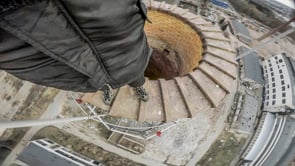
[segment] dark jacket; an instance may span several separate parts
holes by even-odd
[[[87,92],[95,91],[102,88],[103,84],[108,84],[115,88],[122,86],[131,82],[136,78],[143,73],[148,63],[150,53],[145,34],[143,29],[146,17],[146,8],[140,0],[70,0],[0,0],[0,68],[22,79],[31,81],[35,83],[67,90]]]

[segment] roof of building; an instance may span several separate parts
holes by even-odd
[[[226,9],[229,8],[229,4],[225,2],[218,0],[210,0],[210,2],[217,6],[221,7]]]
[[[256,52],[253,52],[241,58],[242,62],[243,60],[244,67],[245,77],[250,79],[260,84],[264,84],[263,74],[261,66],[259,62],[259,60],[258,56]],[[239,55],[240,54],[241,54],[249,50],[250,49],[242,46],[238,48]]]
[[[231,25],[234,30],[235,36],[236,34],[239,38],[241,37],[244,41],[241,42],[246,42],[246,44],[250,44],[252,41],[252,37],[251,37],[249,32],[247,28],[244,24],[239,21],[234,19],[235,20],[232,20],[230,25]]]
[[[259,102],[257,98],[246,94],[244,97],[242,110],[237,121],[235,125],[236,130],[237,130],[240,132],[249,134],[252,133],[252,129],[253,130],[257,112],[259,108]]]
[[[76,166],[83,165],[88,166],[97,165],[84,162],[74,157],[72,157],[63,152],[63,154],[68,156],[70,157],[63,157],[63,156],[56,153],[52,150],[49,150],[50,148],[43,147],[39,145],[34,142],[30,142],[18,157],[17,159],[31,166],[55,166],[53,165],[62,166]],[[83,156],[83,158],[87,158],[85,157]]]
[[[68,166],[77,166],[77,165],[69,161],[68,160],[58,156],[55,154],[49,151],[44,149],[36,144],[30,143],[18,157],[18,159],[32,166],[36,166],[40,165],[45,166],[59,165]]]

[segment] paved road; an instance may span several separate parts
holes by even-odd
[[[291,160],[295,158],[295,119],[288,117],[286,121],[286,124],[283,131],[281,136],[278,142],[273,150],[270,155],[263,164],[263,166],[282,165],[289,165],[285,163],[287,163]]]
[[[295,159],[295,140],[293,136],[293,139],[292,144],[290,144],[289,148],[278,162],[277,165],[287,165],[291,163],[291,161],[294,161]]]
[[[2,164],[2,166],[8,166],[15,162],[16,159],[19,153],[20,154],[21,153],[27,144],[32,138],[35,134],[37,132],[42,128],[45,126],[35,126],[37,127],[32,127],[24,136],[22,139],[16,146]],[[56,118],[56,117],[62,109],[63,104],[66,97],[66,92],[64,91],[60,91],[56,96],[54,99],[54,101],[49,105],[47,109],[40,118],[41,119],[51,119]]]

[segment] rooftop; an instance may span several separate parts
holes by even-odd
[[[236,36],[237,36],[238,39],[248,45],[250,45],[252,42],[252,37],[251,37],[249,32],[246,26],[238,20],[235,19],[230,22],[230,25],[232,29],[232,33]]]
[[[31,141],[21,153],[18,157],[18,159],[27,164],[31,166],[51,166],[55,165],[60,166],[95,166],[95,165],[100,166],[99,162],[96,161],[83,156],[73,152],[71,152],[60,145],[57,144],[51,141],[50,142],[53,143],[51,147],[48,147],[50,146],[45,144],[49,142],[40,139],[42,140]]]
[[[248,55],[241,58],[242,62],[243,60],[244,66],[245,78],[248,78],[254,81],[259,84],[264,84],[264,82],[262,70],[261,65],[260,65],[258,56],[256,52],[253,52]],[[240,54],[241,54],[249,50],[250,49],[242,46],[238,48],[239,55]]]
[[[259,102],[257,98],[253,96],[249,95],[244,95],[243,100],[243,105],[241,111],[238,116],[238,119],[233,123],[235,123],[233,127],[234,127],[235,130],[240,133],[251,134],[253,130],[257,112],[259,108]]]

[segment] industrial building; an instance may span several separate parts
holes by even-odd
[[[295,68],[295,63],[293,59],[287,57],[285,53],[281,53],[272,57],[268,59],[263,62],[263,67],[264,75],[266,82],[265,89],[265,93],[264,110],[272,112],[283,112],[287,109],[295,109]]]

